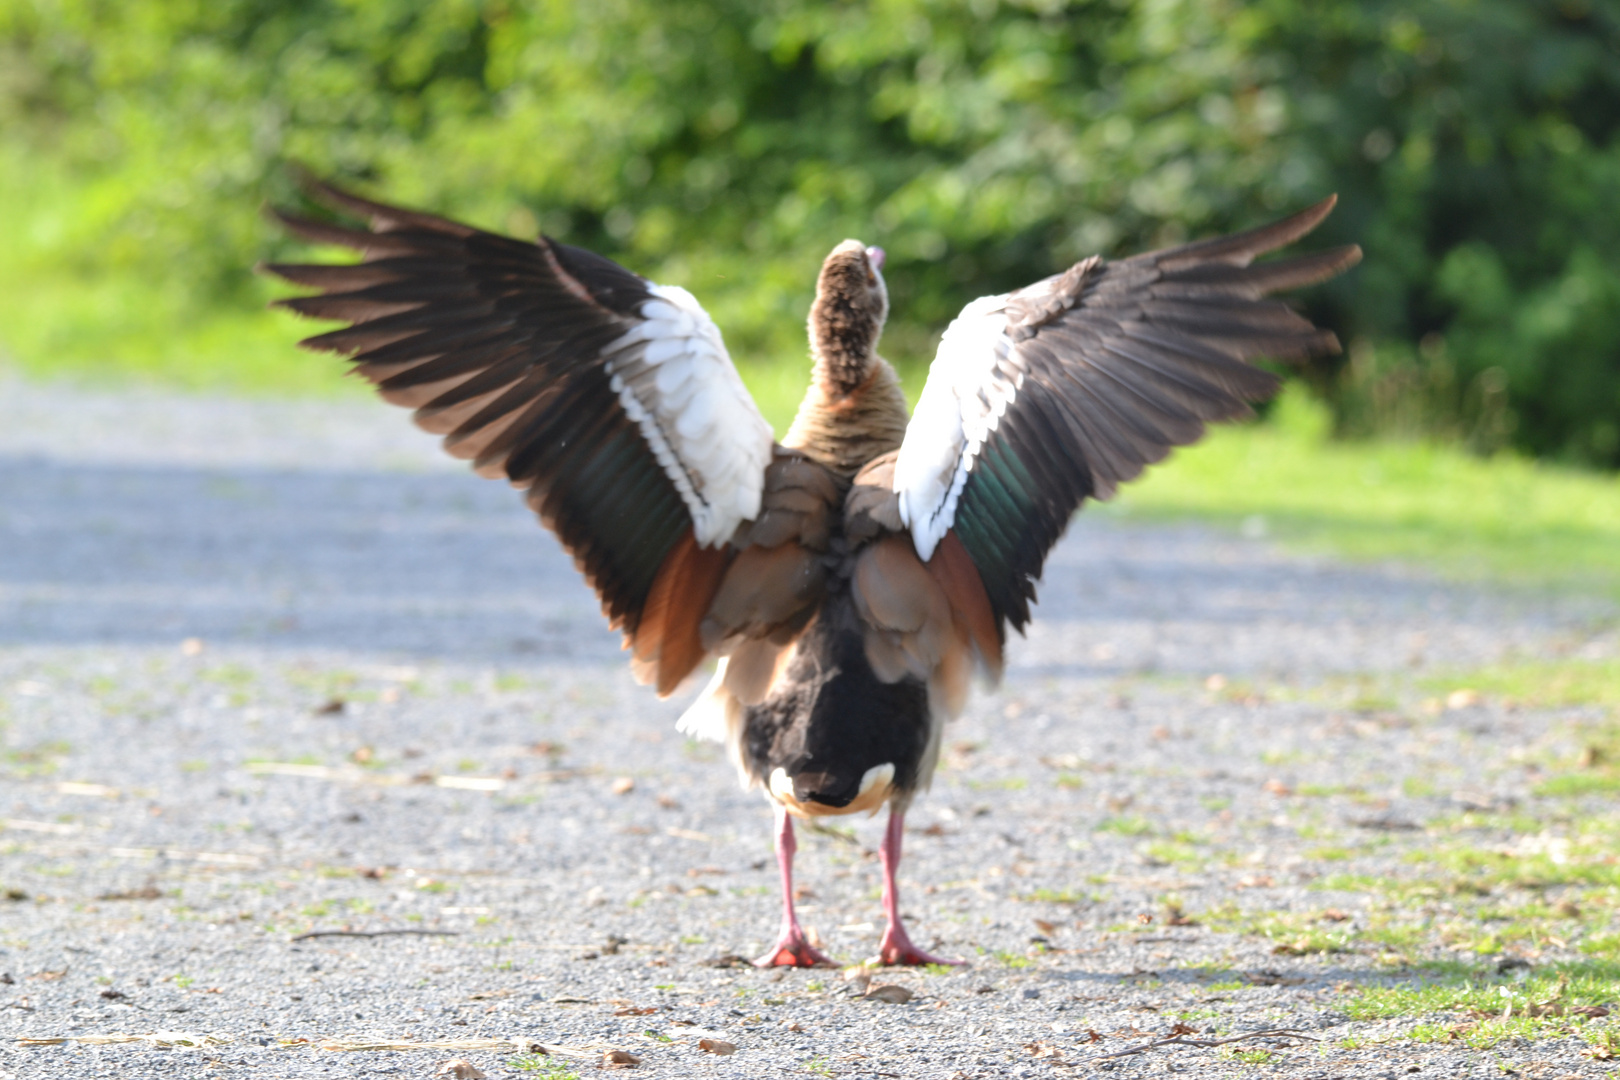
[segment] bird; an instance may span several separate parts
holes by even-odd
[[[1325,281],[1360,261],[1357,245],[1255,261],[1311,232],[1333,209],[1335,197],[1260,228],[1118,259],[1093,255],[1028,286],[971,301],[944,331],[913,412],[894,369],[876,350],[890,309],[882,248],[846,239],[822,262],[808,319],[809,387],[780,442],[746,390],[714,321],[686,288],[653,283],[604,256],[541,234],[533,242],[495,234],[444,217],[376,202],[311,177],[305,191],[329,216],[271,210],[297,238],[359,252],[351,264],[270,264],[260,269],[317,292],[273,302],[300,315],[349,324],[302,340],[302,346],[347,356],[353,370],[481,476],[509,481],[562,543],[622,638],[634,676],[665,698],[712,666],[707,683],[677,723],[682,733],[723,743],[745,787],[760,789],[772,805],[783,902],[779,935],[756,965],[809,967],[832,963],[800,926],[793,903],[794,821],[889,809],[880,854],[885,925],[876,960],[886,965],[957,963],[918,948],[901,919],[897,878],[906,810],[933,777],[945,725],[962,712],[976,676],[993,686],[1002,674],[1009,630],[1025,631],[1045,557],[1083,501],[1101,500],[1216,422],[1243,418],[1280,388],[1280,376],[1252,360],[1298,361],[1339,351],[1338,339],[1271,294]]]

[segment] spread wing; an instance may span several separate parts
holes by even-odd
[[[713,322],[686,290],[653,284],[600,256],[541,236],[534,244],[494,235],[442,218],[378,204],[317,183],[310,193],[331,209],[366,220],[363,230],[279,213],[289,230],[311,241],[346,246],[363,255],[352,265],[271,265],[266,270],[322,292],[277,303],[307,316],[346,321],[351,326],[304,340],[305,347],[345,354],[387,401],[413,409],[416,424],[443,437],[445,449],[487,477],[503,477],[526,491],[529,504],[562,541],[635,652],[638,674],[667,693],[705,656],[699,624],[734,555],[729,543],[740,524],[760,516],[773,435],[742,383]]]
[[[1175,447],[1197,441],[1208,423],[1249,415],[1249,404],[1275,393],[1278,377],[1245,361],[1258,357],[1292,360],[1338,351],[1338,340],[1268,294],[1324,281],[1360,261],[1354,246],[1254,265],[1255,257],[1302,237],[1326,216],[1336,200],[1331,198],[1299,214],[1256,230],[1111,262],[1095,256],[1031,287],[971,302],[945,332],[895,465],[893,485],[918,556],[959,566],[964,551],[987,592],[999,634],[1025,625],[1044,558],[1084,498],[1104,499]]]

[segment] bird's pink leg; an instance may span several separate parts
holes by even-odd
[[[776,944],[770,951],[752,962],[758,967],[787,966],[800,967],[833,966],[833,962],[825,955],[810,945],[796,917],[793,898],[792,863],[797,848],[791,818],[783,807],[778,804],[775,808],[776,820],[776,851],[780,869],[783,900],[783,920],[781,933]]]
[[[881,944],[879,959],[884,965],[915,965],[942,964],[956,966],[962,965],[964,961],[943,959],[924,952],[912,944],[904,928],[899,909],[897,871],[901,856],[904,814],[891,810],[885,835],[879,850],[883,873],[883,904],[887,925]]]

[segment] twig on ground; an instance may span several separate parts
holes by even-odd
[[[1219,1039],[1193,1039],[1184,1034],[1177,1034],[1155,1040],[1122,1050],[1086,1059],[1091,1062],[1134,1055],[1153,1049],[1166,1046],[1185,1046],[1199,1048],[1210,1048],[1260,1038],[1288,1038],[1318,1042],[1322,1041],[1319,1037],[1311,1036],[1293,1029],[1265,1029]]]
[[[428,929],[402,928],[366,931],[344,930],[321,930],[308,932],[294,936],[289,941],[294,942],[323,937],[355,937],[366,938],[388,936],[459,936],[459,932],[455,931]]]

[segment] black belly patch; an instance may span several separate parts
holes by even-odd
[[[831,594],[800,641],[797,654],[764,703],[747,708],[744,747],[750,775],[763,782],[779,767],[793,780],[796,799],[844,808],[855,799],[868,770],[887,763],[894,765],[893,790],[903,793],[914,790],[929,739],[930,717],[925,683],[910,676],[896,683],[880,682],[867,662],[860,625],[846,588]]]

